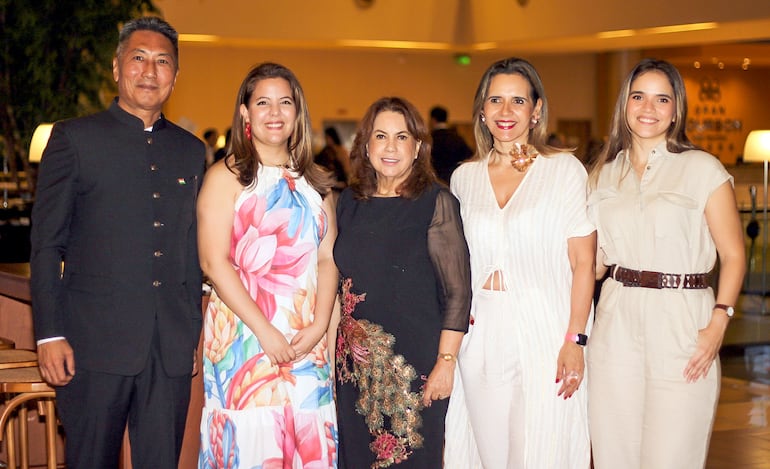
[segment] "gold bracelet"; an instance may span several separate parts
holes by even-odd
[[[455,356],[453,354],[449,353],[439,353],[437,358],[443,359],[445,361],[451,361],[455,360]]]

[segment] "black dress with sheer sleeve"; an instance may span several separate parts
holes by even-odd
[[[463,233],[458,201],[443,186],[433,185],[414,200],[400,197],[359,200],[349,188],[342,192],[337,207],[338,235],[334,249],[334,257],[341,274],[341,299],[343,304],[336,349],[337,373],[337,403],[339,427],[339,468],[362,469],[395,465],[400,468],[438,469],[442,467],[444,421],[448,400],[434,401],[430,408],[421,406],[421,388],[436,362],[441,329],[467,332],[471,296],[469,256]]]

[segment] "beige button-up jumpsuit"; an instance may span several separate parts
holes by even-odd
[[[700,468],[704,466],[719,392],[719,359],[705,378],[693,383],[686,383],[683,372],[695,349],[698,331],[708,325],[714,304],[714,294],[711,288],[697,290],[627,287],[611,278],[604,282],[596,311],[596,319],[587,349],[589,388],[589,421],[596,469],[677,469]],[[605,255],[605,265],[615,264],[631,269],[680,274],[710,272],[716,263],[716,249],[705,219],[705,206],[711,193],[731,177],[717,159],[703,151],[688,151],[678,154],[667,152],[664,142],[650,153],[646,170],[640,179],[631,168],[624,151],[601,171],[597,187],[589,197],[589,212],[597,227],[599,255]]]

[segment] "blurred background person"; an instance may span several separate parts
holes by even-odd
[[[324,131],[325,145],[315,158],[315,162],[334,175],[336,182],[334,188],[340,190],[347,186],[349,175],[350,158],[347,150],[342,144],[338,133],[334,127],[327,127]]]
[[[559,134],[555,133],[550,133],[547,138],[546,140],[546,144],[553,147],[558,148],[564,147],[565,146],[564,142],[562,138]]]
[[[214,162],[218,162],[220,160],[225,158],[229,154],[230,150],[232,129],[228,128],[225,133],[225,139],[224,146],[218,148],[214,154]]]
[[[203,138],[206,150],[206,168],[210,167],[215,161],[215,154],[217,150],[217,143],[219,136],[219,134],[217,130],[213,128],[210,128],[203,132]]]
[[[718,353],[741,286],[745,270],[745,245],[731,177],[717,158],[697,148],[686,136],[687,108],[685,85],[677,69],[668,62],[647,58],[636,65],[623,83],[613,114],[609,138],[591,173],[590,212],[598,229],[597,278],[609,268],[609,277],[602,285],[587,361],[590,380],[590,422],[596,468],[646,468],[667,469],[704,467],[720,386]],[[720,260],[719,278],[716,301],[707,275]]]
[[[473,161],[462,164],[451,178],[451,191],[459,198],[465,234],[470,249],[473,292],[472,324],[460,352],[459,363],[465,400],[450,400],[449,422],[466,408],[481,461],[485,468],[588,469],[590,462],[586,391],[583,384],[584,356],[594,284],[595,232],[586,212],[586,171],[580,161],[569,152],[546,145],[548,106],[542,82],[534,67],[524,59],[510,58],[493,63],[483,75],[475,95],[473,111],[477,150]],[[463,425],[448,425],[446,461],[458,468],[473,467],[452,452],[456,445],[468,438]]]
[[[305,97],[296,76],[279,64],[265,63],[253,68],[245,77],[238,92],[234,114],[231,154],[208,169],[198,204],[201,266],[214,286],[204,319],[204,378],[205,400],[201,424],[200,467],[230,467],[238,461],[242,467],[336,467],[336,415],[333,400],[326,336],[338,283],[338,273],[331,256],[337,227],[330,198],[330,176],[312,161],[310,124]]]
[[[369,107],[358,129],[351,154],[354,176],[352,185],[341,193],[337,208],[339,229],[334,255],[342,277],[342,307],[336,351],[337,381],[337,401],[340,429],[340,468],[353,469],[397,465],[404,468],[424,469],[441,467],[447,400],[452,391],[457,353],[469,321],[470,283],[468,250],[464,239],[457,200],[435,179],[430,162],[429,132],[415,107],[401,98],[389,97],[378,100]]]
[[[439,179],[443,182],[448,185],[452,173],[461,162],[471,157],[473,152],[456,130],[448,125],[448,112],[443,106],[434,106],[430,112],[430,124],[432,143],[432,164]]]

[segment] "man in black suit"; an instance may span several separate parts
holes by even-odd
[[[204,144],[194,136],[166,119],[160,111],[173,89],[178,72],[178,46],[176,30],[160,18],[146,17],[127,22],[121,30],[112,72],[118,86],[118,96],[107,111],[56,123],[41,162],[32,222],[31,287],[35,334],[42,377],[56,388],[58,410],[65,431],[67,468],[71,469],[118,468],[123,432],[128,424],[134,469],[171,469],[177,467],[189,401],[191,378],[201,325],[201,274],[197,252],[195,202],[204,167]]]
[[[430,112],[430,124],[433,143],[432,148],[432,162],[437,175],[444,183],[448,184],[451,174],[461,162],[469,158],[473,152],[456,130],[447,126],[448,113],[446,109],[440,106],[434,106]]]

